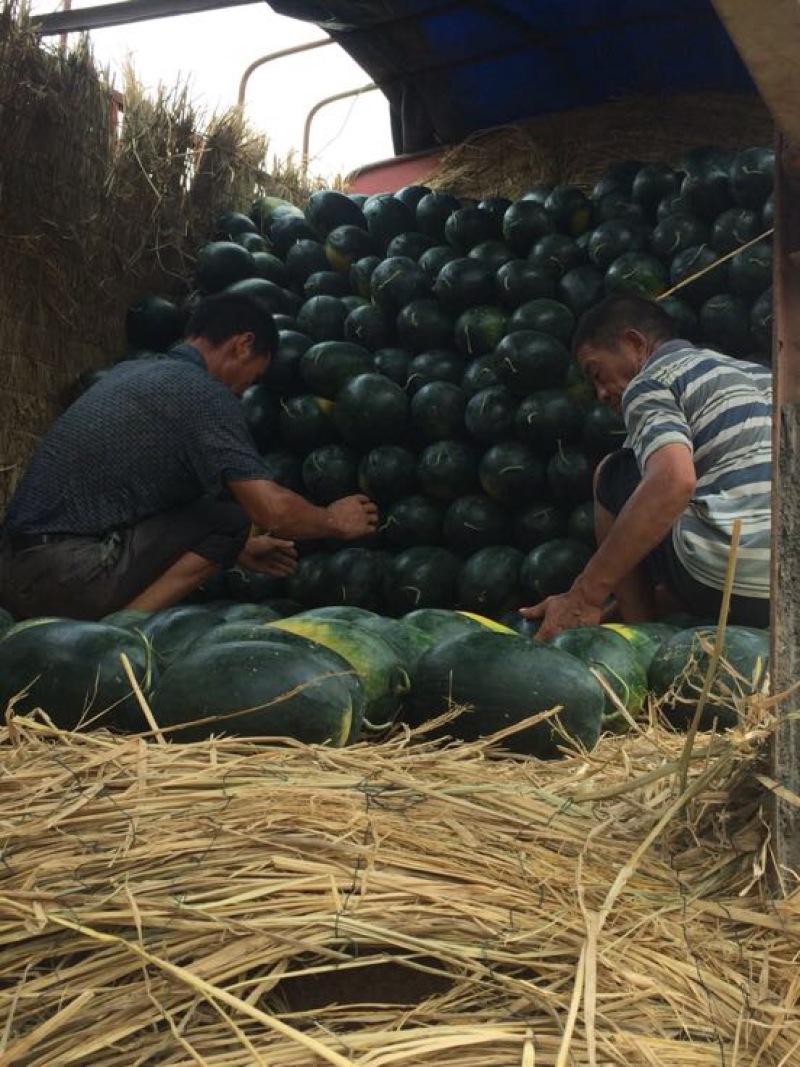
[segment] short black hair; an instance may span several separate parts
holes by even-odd
[[[588,310],[580,319],[573,335],[572,348],[574,356],[585,346],[613,347],[626,329],[635,329],[654,341],[660,342],[675,337],[675,324],[666,310],[654,300],[634,294],[614,294]]]
[[[252,332],[255,338],[253,348],[258,355],[273,355],[279,346],[279,334],[272,315],[266,304],[253,294],[223,292],[204,297],[191,314],[186,329],[187,336],[203,337],[214,344],[221,344],[237,334]]]

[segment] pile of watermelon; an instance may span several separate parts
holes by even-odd
[[[201,294],[229,289],[258,293],[276,315],[281,345],[265,380],[242,398],[254,438],[272,478],[322,504],[358,490],[369,494],[382,510],[379,534],[361,545],[303,544],[297,574],[284,584],[234,571],[206,592],[208,596],[250,600],[285,595],[307,608],[340,603],[396,616],[421,608],[461,608],[497,618],[512,618],[517,607],[567,589],[594,549],[591,488],[596,463],[624,440],[624,428],[612,411],[597,402],[570,355],[570,339],[578,317],[608,293],[630,291],[657,296],[719,262],[663,301],[684,336],[739,357],[769,362],[772,330],[771,247],[773,152],[763,147],[734,154],[703,148],[689,152],[678,166],[624,162],[610,168],[590,192],[571,186],[536,186],[515,202],[493,196],[478,203],[420,186],[368,197],[326,190],[313,194],[303,209],[276,199],[260,200],[249,215],[231,213],[219,220],[217,237],[198,252],[193,294],[182,309],[160,296],[146,296],[128,311],[129,358],[151,358],[180,335],[186,312]]]
[[[692,720],[716,635],[713,627],[680,628],[662,623],[636,626],[607,625],[566,631],[549,642],[533,641],[487,618],[443,609],[418,609],[397,620],[355,607],[333,606],[285,615],[287,604],[240,604],[221,601],[209,606],[185,605],[152,614],[122,610],[97,623],[43,618],[15,624],[0,611],[0,708],[12,703],[18,714],[41,708],[63,729],[106,727],[121,733],[148,732],[154,724],[143,712],[143,696],[164,736],[182,742],[222,735],[295,740],[338,747],[383,736],[400,724],[421,730],[423,736],[474,740],[505,731],[504,748],[522,754],[551,759],[578,745],[590,750],[603,732],[623,732],[647,715],[646,696],[651,692],[667,722],[679,730]],[[729,626],[724,639],[724,665],[716,677],[700,726],[733,727],[748,697],[764,682],[768,652],[767,632]],[[441,721],[442,714],[464,708],[453,720]]]

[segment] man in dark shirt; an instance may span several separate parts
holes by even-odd
[[[188,322],[187,339],[162,360],[123,362],[115,367],[64,412],[42,440],[9,505],[0,540],[0,602],[18,619],[48,614],[94,619],[124,607],[155,611],[177,603],[221,569],[237,564],[257,572],[281,576],[293,572],[296,556],[293,539],[360,538],[377,528],[377,508],[366,496],[354,495],[320,508],[270,480],[249,433],[238,396],[263,376],[279,340],[271,315],[251,297],[222,293],[205,299]]]

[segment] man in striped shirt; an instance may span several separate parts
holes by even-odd
[[[656,587],[666,589],[678,607],[705,618],[716,617],[720,610],[734,522],[742,520],[728,621],[742,625],[767,626],[769,618],[769,584],[772,379],[767,368],[676,339],[671,318],[657,303],[634,295],[612,296],[586,313],[577,328],[572,345],[576,358],[592,381],[598,398],[622,414],[628,434],[624,448],[603,460],[595,477],[595,524],[599,549],[567,592],[521,612],[528,617],[543,619],[538,635],[545,639],[566,628],[598,623],[612,595],[623,619],[631,623],[656,618]]]

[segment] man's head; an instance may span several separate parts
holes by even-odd
[[[259,380],[267,369],[279,342],[278,332],[270,311],[254,296],[221,292],[205,298],[194,311],[187,325],[187,338],[201,353],[211,374],[238,394]]]
[[[674,325],[668,313],[656,302],[636,295],[620,294],[608,298],[585,313],[578,324],[572,342],[573,354],[592,381],[599,400],[619,411],[624,390],[657,346],[674,336]]]

